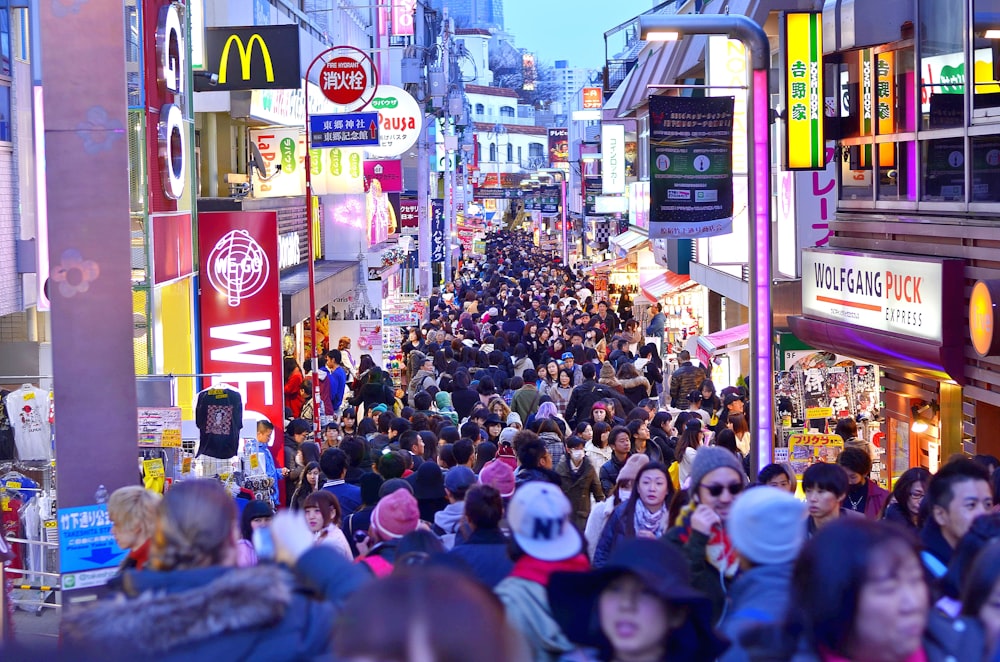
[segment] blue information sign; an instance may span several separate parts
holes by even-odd
[[[374,146],[379,145],[378,128],[378,113],[355,113],[345,114],[310,115],[311,148]]]
[[[69,573],[113,567],[119,564],[125,551],[118,547],[111,532],[111,521],[109,517],[106,504],[96,504],[82,507],[58,509],[58,517],[60,560],[60,569],[62,573]]]

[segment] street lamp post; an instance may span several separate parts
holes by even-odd
[[[752,78],[748,87],[748,105],[752,113],[748,128],[748,146],[753,158],[749,173],[748,202],[752,212],[750,220],[754,246],[749,255],[750,285],[750,347],[752,364],[750,391],[751,401],[756,411],[754,431],[758,442],[753,460],[754,472],[772,461],[774,442],[773,396],[772,390],[773,352],[771,294],[771,244],[769,123],[770,119],[768,79],[770,63],[770,45],[766,34],[759,25],[746,16],[730,15],[670,15],[652,14],[639,17],[641,38],[648,41],[677,40],[681,35],[708,34],[724,35],[743,42],[750,59]]]

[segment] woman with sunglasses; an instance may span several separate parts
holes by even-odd
[[[667,467],[659,462],[650,462],[639,469],[634,482],[634,488],[629,498],[614,510],[604,528],[594,553],[593,562],[594,567],[601,567],[606,564],[613,550],[621,541],[631,538],[659,539],[669,529],[668,503],[673,491]]]
[[[679,548],[690,564],[693,585],[707,595],[712,601],[714,621],[720,617],[726,603],[728,588],[739,568],[738,557],[726,532],[725,523],[737,497],[744,490],[746,478],[739,460],[729,451],[721,447],[705,446],[697,451],[690,470],[690,503],[682,509],[675,526],[666,532],[664,539]]]

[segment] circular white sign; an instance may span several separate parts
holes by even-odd
[[[371,102],[364,112],[376,111],[379,115],[379,146],[365,148],[370,157],[385,158],[400,156],[415,145],[423,125],[423,112],[414,98],[403,89],[392,85],[379,85]]]

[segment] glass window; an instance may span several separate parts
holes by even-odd
[[[923,201],[965,202],[965,170],[964,137],[943,139],[922,141],[921,145],[923,156],[922,162],[923,170]]]
[[[10,92],[11,88],[6,83],[0,83],[0,142],[9,142],[12,140],[11,133],[11,97]]]
[[[506,147],[506,162],[513,162],[513,148],[512,144],[508,143]]]
[[[508,106],[502,106],[500,109],[500,117],[515,117],[515,108]]]
[[[497,162],[497,145],[498,144],[494,143],[490,145],[489,152],[490,158],[488,159],[492,162]]]
[[[973,161],[972,166],[972,202],[1000,202],[1000,134],[980,137],[973,137],[972,142]]]
[[[876,145],[879,167],[878,200],[895,201],[916,201],[918,187],[917,148],[914,142],[901,142],[899,143],[881,143]]]
[[[475,106],[475,113],[478,115],[483,115],[485,109],[484,104],[478,103]]]
[[[544,146],[540,143],[529,143],[529,156],[533,158],[540,157],[544,157]]]
[[[920,32],[921,111],[923,128],[930,129],[964,125],[964,83],[963,2],[959,0],[919,0]]]
[[[0,7],[0,75],[7,76],[11,76],[11,39],[9,14],[6,9]]]
[[[912,93],[915,77],[913,47],[875,54],[876,113],[875,124],[876,133],[880,135],[915,131],[917,125]]]
[[[986,113],[981,111],[990,108],[1000,108],[1000,15],[996,0],[974,0],[973,28],[974,38],[974,50],[973,57],[974,79],[973,107],[977,117],[987,115],[1000,119],[1000,111]]]
[[[840,171],[841,175],[840,196],[841,200],[872,201],[873,197],[872,188],[873,170],[870,163],[872,145],[861,146],[857,145],[843,145],[841,152],[841,166]],[[867,158],[869,165],[863,167],[862,160]]]
[[[519,163],[523,161],[522,146],[518,146],[517,149],[517,160]]]

